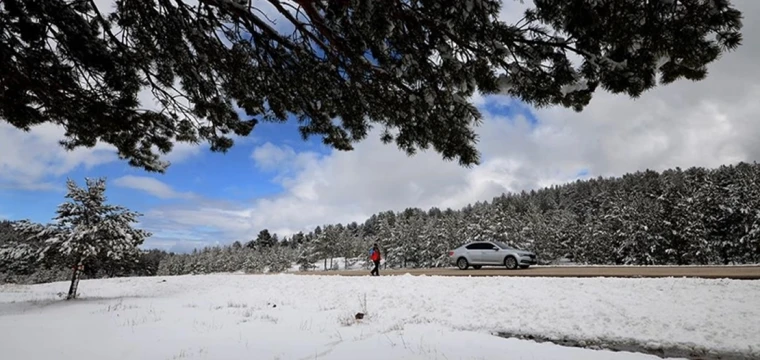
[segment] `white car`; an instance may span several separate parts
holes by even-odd
[[[531,265],[535,265],[537,261],[535,253],[512,248],[501,242],[479,241],[463,245],[447,253],[452,264],[457,266],[460,270],[466,270],[471,266],[475,269],[479,269],[483,266],[504,266],[509,269],[527,268]]]

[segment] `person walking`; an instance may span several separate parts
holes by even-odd
[[[370,251],[370,260],[374,263],[374,267],[371,271],[371,276],[379,276],[379,266],[381,258],[381,255],[380,250],[378,244],[374,244],[371,250]]]

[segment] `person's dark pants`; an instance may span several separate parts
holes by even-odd
[[[379,276],[379,267],[380,261],[373,261],[374,265],[374,267],[371,272],[371,275],[374,276]]]

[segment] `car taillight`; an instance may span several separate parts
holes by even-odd
[[[449,251],[448,254],[449,258],[450,257],[454,255],[454,252],[453,251]]]

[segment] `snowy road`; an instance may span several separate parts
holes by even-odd
[[[650,267],[632,266],[615,267],[611,266],[556,266],[554,267],[534,267],[523,270],[509,270],[497,267],[485,268],[478,270],[471,269],[464,271],[453,268],[419,269],[381,270],[381,275],[405,275],[403,274],[438,276],[509,276],[542,277],[573,277],[577,278],[596,277],[654,278],[678,277],[716,279],[738,279],[755,280],[760,279],[760,266],[654,266]],[[297,274],[316,275],[329,275],[362,276],[367,275],[368,270],[341,270],[339,271],[319,271],[301,272]]]

